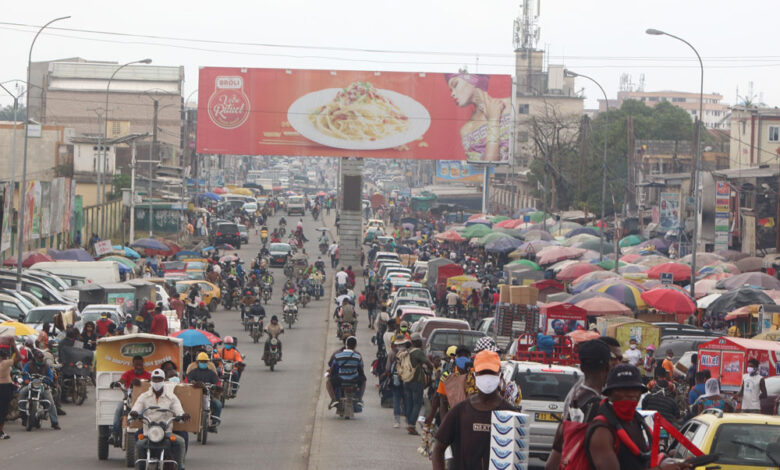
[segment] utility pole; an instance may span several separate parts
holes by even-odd
[[[149,238],[152,238],[153,234],[153,204],[152,200],[153,190],[153,163],[157,158],[156,148],[157,144],[158,111],[159,107],[159,101],[155,99],[154,101],[152,143],[150,148],[149,169],[149,195],[148,193],[149,201]]]
[[[634,133],[634,125],[633,116],[627,115],[627,122],[627,185],[626,200],[623,205],[627,208],[627,213],[630,214],[635,210],[635,191],[633,164],[635,142]]]
[[[136,142],[134,138],[131,143],[131,192],[130,194],[131,198],[130,203],[129,244],[132,244],[135,240],[135,205],[136,161],[137,156],[136,149]]]

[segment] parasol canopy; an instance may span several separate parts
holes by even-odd
[[[745,286],[749,286],[764,289],[780,289],[780,281],[772,276],[761,272],[750,272],[746,273],[738,274],[722,280],[718,282],[717,287],[719,289],[736,289]]]
[[[685,264],[674,262],[667,262],[653,266],[646,271],[649,278],[655,279],[659,279],[663,273],[671,273],[675,282],[687,280],[691,279],[691,266]]]
[[[674,314],[685,314],[690,315],[696,311],[696,306],[691,297],[676,289],[663,287],[658,287],[642,293],[640,297],[650,306],[661,311]]]
[[[446,241],[460,243],[466,240],[459,234],[453,230],[448,230],[446,231],[435,235],[434,238],[439,241]]]
[[[182,339],[182,345],[185,347],[210,346],[223,341],[219,337],[207,331],[191,328],[178,331],[170,335],[172,337],[176,337]]]
[[[24,252],[22,260],[22,267],[28,268],[36,263],[41,262],[50,262],[56,260],[47,254],[38,252]],[[4,260],[3,265],[5,266],[17,266],[16,256],[12,256]]]
[[[760,272],[763,267],[763,258],[757,257],[746,257],[735,262],[736,267],[740,270],[741,273],[754,272]]]
[[[597,265],[586,262],[579,262],[567,266],[560,271],[556,276],[557,279],[563,281],[571,281],[576,279],[585,274],[596,271],[600,271],[603,269]]]
[[[550,246],[543,249],[537,253],[537,258],[536,260],[539,265],[546,265],[558,262],[559,261],[578,258],[584,254],[585,250],[581,249],[561,246]]]
[[[589,316],[625,315],[631,313],[631,309],[615,300],[611,298],[594,297],[577,303],[575,305],[586,310]]]

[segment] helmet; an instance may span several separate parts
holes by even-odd
[[[290,293],[288,294],[294,294],[294,289],[290,288],[288,292]]]
[[[272,323],[274,321],[278,321],[278,319],[277,315],[273,315],[271,318]]]
[[[232,336],[226,336],[224,340],[224,344],[234,344],[234,340]]]
[[[646,351],[647,350],[655,351],[655,346],[651,344],[646,347]]]
[[[200,352],[196,357],[196,361],[209,361],[210,358],[209,358],[208,354],[204,352]]]
[[[199,304],[199,306],[204,307],[205,305],[205,303],[201,301]]]

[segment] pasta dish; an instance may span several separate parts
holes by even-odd
[[[409,126],[408,117],[389,99],[379,94],[376,88],[369,82],[358,81],[339,91],[331,102],[310,113],[309,119],[316,129],[322,134],[341,139],[355,141],[375,141],[396,134],[406,132]]]

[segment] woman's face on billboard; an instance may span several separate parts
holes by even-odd
[[[464,107],[471,103],[473,94],[477,90],[475,86],[459,77],[452,77],[448,82],[451,92],[451,96],[459,107]]]

